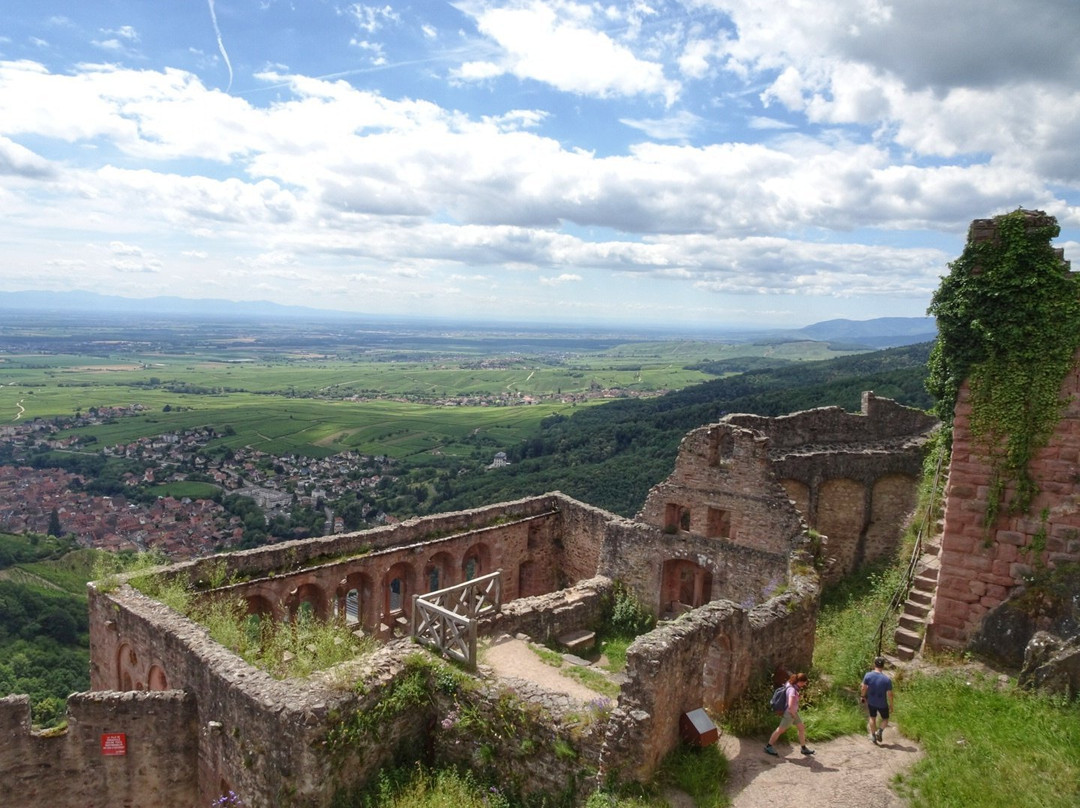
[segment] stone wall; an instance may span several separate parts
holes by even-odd
[[[647,779],[677,742],[680,715],[699,706],[723,711],[757,676],[810,664],[817,612],[818,580],[803,549],[811,544],[798,504],[860,537],[851,563],[873,556],[895,541],[907,495],[904,462],[889,457],[918,444],[925,419],[870,396],[860,417],[828,409],[780,421],[739,415],[687,434],[671,477],[653,489],[635,522],[555,493],[361,532],[287,543],[178,564],[161,572],[203,591],[243,596],[252,612],[276,620],[293,619],[305,609],[322,618],[349,621],[387,641],[377,652],[303,679],[278,681],[212,641],[205,629],[121,582],[89,586],[92,685],[102,702],[131,708],[131,731],[143,743],[181,739],[158,773],[131,771],[126,792],[108,804],[206,805],[233,789],[248,806],[323,807],[363,786],[395,753],[486,766],[511,776],[522,794],[579,786],[588,770],[621,779]],[[598,628],[617,580],[648,606],[674,619],[631,645],[626,681],[610,715],[584,716],[581,705],[560,711],[543,695],[538,709],[514,710],[529,717],[526,745],[505,735],[467,749],[439,730],[453,706],[444,676],[411,709],[386,710],[417,669],[415,660],[435,657],[396,635],[408,621],[409,596],[496,570],[502,570],[504,608],[479,623],[483,633],[523,633],[543,643],[574,629]],[[16,742],[2,769],[35,780],[56,759],[69,761],[73,782],[101,783],[118,764],[50,751],[51,740],[29,734],[23,707],[0,708],[0,720]],[[507,694],[480,676],[480,711],[492,721],[507,707]],[[88,804],[81,791],[70,799],[48,792],[53,808]],[[865,509],[846,527],[843,498],[861,502]],[[156,699],[187,711],[178,719],[159,713]],[[855,484],[857,488],[829,491],[830,477]],[[532,703],[532,687],[519,684],[517,696]],[[858,440],[842,443],[846,423]],[[812,436],[820,441],[813,449],[799,444]]]
[[[837,407],[819,408],[776,418],[740,414],[729,416],[728,420],[767,435],[773,470],[809,527],[827,537],[827,554],[832,561],[824,577],[828,583],[869,563],[890,557],[896,549],[901,530],[915,507],[926,440],[938,424],[935,417],[865,391],[860,413],[849,413]]]
[[[681,442],[675,468],[669,478],[651,490],[637,520],[657,527],[673,535],[683,531],[730,541],[738,545],[776,554],[788,554],[805,527],[770,467],[767,439],[757,432],[724,421],[691,431]]]
[[[966,385],[962,387],[956,409],[940,558],[941,566],[933,615],[927,629],[926,641],[932,648],[965,648],[987,614],[1024,586],[1024,579],[1038,568],[1048,568],[1067,563],[1080,563],[1080,504],[1077,500],[1077,482],[1080,465],[1080,370],[1074,368],[1062,386],[1062,395],[1069,401],[1059,425],[1046,446],[1036,454],[1028,468],[1040,491],[1027,515],[1000,514],[995,524],[987,528],[983,524],[990,483],[990,468],[971,439],[969,428],[970,406]],[[1006,488],[1002,499],[1006,502],[1013,492]]]
[[[67,729],[59,733],[31,732],[29,698],[23,695],[0,699],[0,769],[3,773],[3,803],[11,808],[79,806],[86,808],[139,808],[152,805],[192,807],[200,803],[193,773],[198,765],[199,750],[195,695],[176,691],[152,693],[116,692],[74,694],[68,699]]]
[[[675,584],[664,577],[665,565],[682,560],[708,572],[711,582],[708,600],[727,599],[747,607],[766,601],[787,582],[788,574],[788,556],[742,546],[729,540],[705,537],[685,531],[669,533],[653,526],[616,518],[607,527],[607,536],[599,568],[602,574],[625,585],[639,601],[649,607],[658,615],[673,612],[671,602],[678,593]]]
[[[714,601],[637,639],[627,651],[627,676],[605,740],[603,755],[604,772],[618,780],[648,782],[665,756],[679,744],[679,721],[683,713],[699,708],[719,713],[747,689],[757,677],[764,679],[780,666],[791,671],[808,669],[812,660],[819,594],[816,574],[795,575],[786,592],[748,611],[727,600]]]
[[[1059,424],[1045,446],[1035,454],[1027,468],[1039,491],[1026,514],[1010,514],[1003,507],[992,525],[985,525],[986,505],[990,498],[991,470],[984,453],[972,436],[970,428],[971,404],[966,382],[961,386],[954,414],[952,449],[945,499],[938,582],[933,612],[927,627],[926,641],[932,648],[967,648],[988,615],[1024,589],[1028,576],[1080,561],[1080,504],[1077,497],[1080,474],[1080,353],[1061,387],[1061,398],[1066,403]],[[1024,619],[1020,609],[1001,616],[997,626],[1002,632],[989,643],[1020,650],[1035,631],[1049,627],[1033,618]],[[968,233],[969,243],[997,239],[997,222],[993,219],[974,220]],[[1048,228],[1057,222],[1042,211],[1024,211],[1029,227]],[[1001,495],[1001,502],[1009,502],[1015,492],[1008,486]],[[1062,250],[1056,249],[1064,273],[1070,271]],[[1012,650],[1013,662],[1022,661],[1022,651]]]

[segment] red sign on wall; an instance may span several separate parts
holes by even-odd
[[[101,736],[101,750],[103,755],[110,756],[122,756],[126,755],[126,733],[103,733]]]

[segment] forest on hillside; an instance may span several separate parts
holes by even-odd
[[[838,406],[851,412],[860,410],[862,392],[869,390],[908,406],[929,409],[934,404],[925,387],[931,342],[822,361],[791,363],[759,368],[648,399],[621,399],[599,406],[579,410],[570,416],[555,415],[544,420],[536,434],[507,451],[511,465],[481,474],[464,475],[443,484],[423,505],[424,514],[456,510],[558,490],[577,499],[627,517],[635,516],[651,487],[666,478],[672,470],[680,440],[687,432],[734,412],[777,416],[817,407]]]

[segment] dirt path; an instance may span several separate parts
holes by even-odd
[[[910,769],[921,755],[921,750],[890,725],[882,744],[876,746],[862,734],[814,744],[816,755],[803,757],[796,743],[778,743],[779,757],[771,757],[763,752],[765,739],[744,739],[722,736],[719,743],[729,763],[729,793],[734,808],[775,808],[779,805],[824,806],[831,808],[903,808],[906,803],[889,787],[895,775]],[[523,679],[582,702],[596,698],[599,694],[580,683],[559,673],[558,669],[545,663],[521,640],[501,638],[483,651],[482,664],[489,666],[497,676]],[[670,790],[664,794],[674,808],[694,808],[687,795]],[[787,740],[795,740],[794,730],[790,730]]]
[[[906,803],[891,790],[890,783],[896,774],[910,769],[922,752],[913,742],[904,738],[891,725],[881,745],[876,746],[864,735],[846,736],[822,743],[810,744],[817,752],[812,756],[802,756],[796,744],[778,744],[779,759],[763,752],[764,740],[721,737],[720,745],[730,763],[729,772],[733,808],[774,808],[778,805],[826,806],[833,808],[902,808]]]

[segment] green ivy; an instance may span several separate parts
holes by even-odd
[[[1023,209],[995,218],[997,238],[967,245],[933,297],[928,313],[937,318],[938,337],[930,358],[927,388],[937,401],[936,412],[950,431],[960,385],[968,379],[971,405],[970,433],[991,467],[991,480],[984,524],[991,527],[1004,505],[1010,513],[1026,513],[1039,489],[1029,470],[1030,461],[1053,433],[1067,401],[1061,397],[1061,385],[1072,368],[1080,339],[1080,279],[1068,272],[1049,241],[1061,232],[1052,216],[1036,227]],[[1011,484],[1014,492],[1010,502],[1003,502],[1003,494]]]

